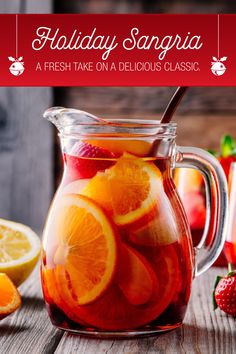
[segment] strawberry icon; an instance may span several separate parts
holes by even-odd
[[[236,271],[231,271],[230,266],[229,267],[230,271],[227,276],[221,277],[218,276],[216,280],[214,293],[213,294],[214,310],[218,307],[224,312],[229,315],[234,316],[236,316]]]
[[[19,57],[18,59],[10,56],[9,58],[8,56],[9,61],[12,62],[11,67],[10,65],[9,69],[12,75],[16,76],[20,76],[24,71],[25,70],[24,66],[23,57]]]
[[[223,75],[225,73],[226,69],[225,65],[222,63],[227,60],[227,56],[226,58],[225,56],[219,59],[213,56],[213,58],[212,56],[213,62],[211,62],[211,70],[214,75],[219,76]]]

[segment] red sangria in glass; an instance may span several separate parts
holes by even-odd
[[[204,230],[206,215],[206,201],[205,186],[203,178],[199,171],[187,168],[185,169],[175,169],[174,180],[185,209],[190,226],[193,243],[194,246],[197,246],[201,240]],[[219,161],[225,173],[227,180],[229,179],[229,174],[232,163],[236,162],[236,144],[233,138],[228,135],[222,137],[220,144],[220,152],[210,150],[211,152]],[[214,264],[216,266],[227,266],[227,259],[223,250]],[[226,242],[224,251],[229,252],[229,246]]]
[[[229,207],[229,221],[226,239],[224,250],[227,261],[231,266],[231,268],[235,270],[236,268],[236,162],[232,162],[231,165],[229,173],[229,198],[230,202]]]

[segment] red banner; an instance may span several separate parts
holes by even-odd
[[[235,38],[236,28],[235,24],[236,15],[140,15],[48,15],[16,15],[0,15],[0,86],[172,86],[180,85],[187,86],[236,86],[236,67],[235,63],[236,55]]]

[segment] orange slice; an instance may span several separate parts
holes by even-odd
[[[0,273],[0,319],[4,318],[15,311],[21,304],[21,299],[16,287],[15,286],[10,279],[5,273]]]
[[[55,222],[54,229],[58,239],[58,245],[54,257],[54,265],[60,265],[61,270],[65,272],[67,281],[64,285],[72,293],[74,298],[78,304],[83,305],[87,304],[95,300],[107,289],[113,278],[117,261],[116,240],[115,230],[102,210],[88,198],[78,195],[73,194],[62,196],[55,216]]]
[[[80,319],[78,323],[84,322],[96,328],[107,330],[129,330],[143,326],[156,319],[163,313],[175,298],[179,295],[178,290],[181,285],[181,278],[179,262],[174,245],[168,245],[152,250],[147,250],[147,255],[144,257],[148,259],[151,257],[150,261],[151,267],[157,280],[154,284],[151,297],[145,304],[131,304],[131,298],[127,296],[127,291],[122,291],[117,279],[111,285],[104,294],[95,301],[85,306],[78,305],[76,300],[74,299],[70,290],[65,284],[68,282],[66,273],[63,267],[58,265],[56,269],[56,276],[58,289],[65,302],[69,303],[74,306],[73,315]],[[144,256],[140,252],[136,252],[132,250],[133,254],[139,253],[139,257],[143,262]],[[126,271],[132,272],[131,268]],[[146,261],[145,267],[149,262]],[[149,273],[150,266],[147,269]]]
[[[103,172],[99,172],[87,185],[82,191],[81,193],[94,200],[109,213],[112,215],[114,220],[117,225],[127,225],[139,219],[151,211],[157,202],[158,196],[163,189],[162,182],[162,176],[160,170],[151,162],[147,162],[130,154],[124,154],[117,162],[114,166],[108,169]]]
[[[156,246],[162,246],[166,245],[171,244],[177,241],[179,237],[179,232],[177,224],[173,210],[170,201],[165,193],[161,193],[161,207],[156,208],[155,212],[153,212],[153,218],[144,222],[143,221],[142,225],[135,225],[130,231],[129,239],[134,243],[139,245],[155,247]]]
[[[68,300],[64,301],[59,290],[56,282],[56,278],[54,269],[46,267],[41,268],[41,274],[43,291],[44,297],[46,302],[50,305],[55,305],[59,308],[71,319],[76,322],[83,323],[84,323],[76,314],[73,307]]]
[[[147,303],[150,299],[153,293],[154,289],[157,290],[157,279],[155,274],[151,267],[143,256],[133,249],[127,245],[123,244],[121,248],[121,256],[122,262],[118,269],[118,284],[123,293],[132,305],[139,305]]]
[[[50,285],[49,283],[47,274],[48,274],[47,270],[44,268],[43,270],[41,267],[41,280],[43,293],[45,301],[50,304],[53,304],[53,297],[52,299],[50,292],[49,294]]]
[[[46,301],[50,304],[54,303],[55,304],[60,307],[61,305],[61,300],[59,292],[57,291],[55,279],[54,270],[55,269],[44,267],[43,268],[41,271],[41,274],[43,289],[44,296]]]

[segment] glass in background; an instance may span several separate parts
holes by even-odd
[[[229,175],[229,201],[230,199],[229,208],[229,218],[228,229],[225,246],[224,250],[228,262],[232,264],[235,268],[236,266],[236,161],[231,164]]]
[[[206,218],[206,205],[205,186],[203,178],[199,171],[189,168],[183,168],[181,169],[176,169],[174,176],[174,181],[178,191],[180,197],[184,206],[186,214],[190,227],[193,244],[195,248],[199,243],[203,235]],[[220,255],[214,264],[214,266],[222,267],[227,265],[226,257],[224,252],[222,251]],[[225,172],[228,178],[228,169],[227,172],[224,164],[228,161],[222,158],[222,161],[219,159],[222,166]],[[235,253],[236,251],[236,238],[235,240]],[[230,169],[230,165],[227,164],[227,168]],[[236,223],[235,225],[235,232],[236,230]],[[236,200],[236,193],[235,198]],[[231,165],[231,159],[230,162]],[[236,258],[236,252],[235,255]],[[236,259],[235,262],[236,265]]]
[[[204,181],[202,176],[199,171],[189,168],[184,168],[180,169],[175,170],[174,180],[180,197],[183,203],[191,231],[192,239],[195,248],[199,243],[203,234],[205,224],[206,216],[206,209],[205,192]]]

